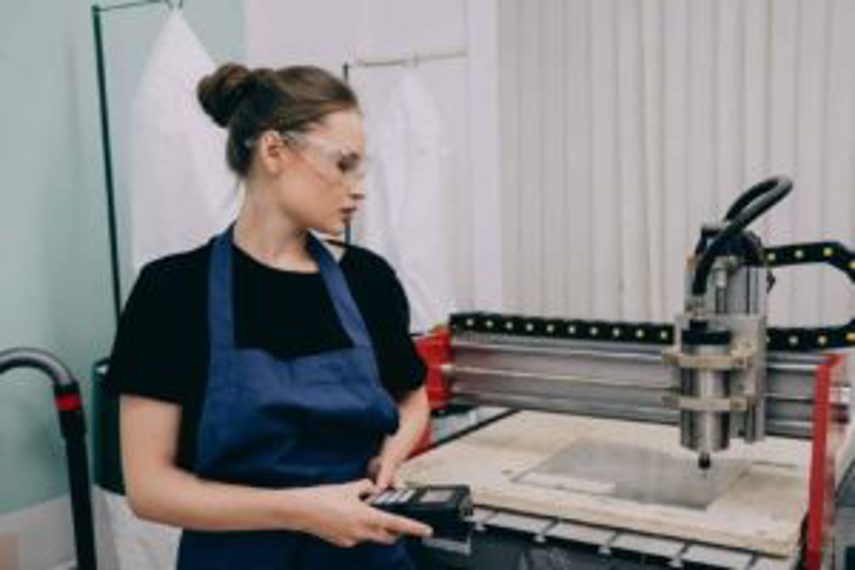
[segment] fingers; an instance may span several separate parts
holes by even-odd
[[[402,535],[408,535],[418,537],[428,537],[432,535],[432,529],[428,526],[417,521],[403,517],[388,514],[381,511],[374,511],[377,513],[363,530],[361,539],[386,544],[392,544],[398,540]]]
[[[330,486],[323,498],[335,506],[329,514],[331,516],[320,525],[322,532],[316,533],[329,542],[341,547],[352,547],[362,542],[367,541],[383,544],[393,544],[403,535],[418,537],[427,537],[432,535],[432,530],[429,526],[414,520],[388,513],[364,503],[363,497],[379,491],[377,485],[369,479],[362,479],[339,486]],[[392,469],[385,480],[387,485],[394,481]]]
[[[376,492],[377,490],[375,483],[368,478],[355,481],[351,484],[352,489],[358,498],[364,497]]]
[[[400,537],[402,533],[394,531],[390,526],[389,518],[382,512],[364,505],[364,510],[348,531],[334,543],[340,546],[351,547],[366,541],[384,544],[394,544]]]
[[[398,539],[400,535],[396,534],[381,526],[374,526],[365,538],[368,540],[383,544],[394,544]]]
[[[386,530],[396,535],[408,535],[422,538],[431,536],[433,532],[431,527],[415,520],[395,515],[382,513],[381,524]]]
[[[375,457],[370,460],[368,464],[367,471],[368,479],[376,480],[380,467],[381,463],[379,457]]]
[[[378,492],[384,490],[393,485],[394,480],[395,470],[390,464],[386,463],[387,464],[382,464],[375,480],[376,487]]]

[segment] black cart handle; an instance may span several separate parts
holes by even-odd
[[[16,368],[33,368],[41,371],[49,377],[53,385],[55,405],[58,413],[61,431],[66,443],[66,450],[75,540],[78,563],[77,570],[96,570],[96,559],[91,496],[85,435],[85,419],[78,384],[67,367],[58,359],[48,352],[38,349],[21,347],[0,351],[0,374]]]

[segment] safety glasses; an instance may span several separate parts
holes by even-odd
[[[367,163],[367,157],[349,149],[343,148],[333,141],[317,135],[296,131],[286,131],[278,133],[280,137],[292,147],[298,150],[301,154],[320,176],[332,183],[341,183],[351,186],[361,183],[364,179]]]

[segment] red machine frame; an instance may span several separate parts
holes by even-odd
[[[819,366],[816,372],[811,464],[810,475],[809,504],[804,555],[804,565],[807,570],[820,570],[827,556],[833,556],[834,518],[837,483],[836,478],[836,455],[844,435],[844,424],[833,416],[831,405],[831,395],[834,388],[841,384],[845,369],[845,357],[840,354],[828,354],[824,363]]]

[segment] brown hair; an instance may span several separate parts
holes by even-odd
[[[282,132],[291,130],[304,131],[309,125],[319,122],[328,114],[339,111],[359,109],[358,99],[348,85],[323,69],[311,66],[295,66],[275,70],[264,68],[251,70],[240,64],[227,63],[202,79],[197,85],[197,97],[207,114],[219,125],[229,130],[226,154],[228,164],[237,174],[245,176],[250,168],[253,149],[252,143],[262,132],[272,129]]]

